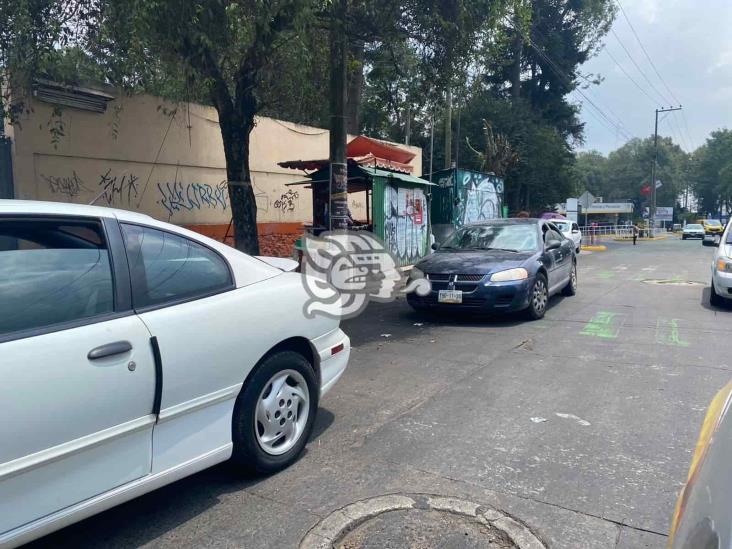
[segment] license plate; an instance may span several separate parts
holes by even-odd
[[[443,303],[451,303],[458,304],[462,303],[462,290],[440,290],[438,294],[438,302]]]

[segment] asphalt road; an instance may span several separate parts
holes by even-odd
[[[544,321],[527,322],[515,317],[487,320],[416,317],[403,300],[388,305],[372,305],[361,317],[344,323],[354,345],[350,366],[337,386],[323,401],[315,432],[303,458],[290,469],[269,478],[243,481],[222,465],[87,520],[37,542],[37,546],[112,547],[295,547],[313,525],[336,509],[371,496],[399,493],[424,493],[458,497],[502,510],[528,525],[548,546],[560,548],[664,547],[677,492],[682,485],[705,409],[715,392],[729,380],[732,361],[727,337],[732,327],[732,311],[711,309],[708,304],[711,250],[696,242],[673,239],[638,244],[611,243],[608,250],[579,256],[579,294],[573,298],[554,297]],[[678,284],[648,284],[649,279],[671,280]],[[684,285],[682,281],[699,281],[704,285]]]

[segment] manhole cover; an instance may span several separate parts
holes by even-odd
[[[455,498],[419,494],[382,496],[354,503],[334,512],[313,527],[301,542],[300,549],[381,549],[387,547],[406,547],[423,549],[442,548],[545,549],[545,545],[524,525],[501,512],[475,503]]]
[[[348,533],[333,545],[337,549],[381,549],[389,547],[430,548],[453,548],[476,549],[480,548],[501,549],[513,549],[517,547],[503,531],[480,522],[474,518],[441,511],[427,510],[406,510],[383,513],[365,522]]]
[[[646,279],[641,282],[648,284],[657,285],[680,286],[703,286],[707,285],[704,282],[674,279]]]

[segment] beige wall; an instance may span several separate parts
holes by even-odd
[[[226,224],[231,218],[226,182],[224,154],[215,109],[198,105],[179,105],[176,116],[169,114],[176,106],[151,96],[120,97],[108,104],[106,112],[99,114],[65,107],[61,114],[64,134],[54,144],[50,129],[55,124],[52,105],[33,100],[31,113],[12,129],[14,148],[13,164],[16,198],[88,203],[98,196],[97,204],[136,210],[179,224]],[[285,160],[327,158],[329,138],[328,130],[260,117],[253,132],[250,156],[254,188],[258,207],[258,223],[311,221],[312,211],[310,191],[301,187],[286,187],[286,183],[304,180],[304,173],[280,168],[276,163]],[[353,195],[349,201],[355,218],[365,218],[363,196]],[[421,149],[409,147],[417,155],[413,162],[415,175],[421,175]]]

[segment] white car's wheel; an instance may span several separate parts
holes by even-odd
[[[300,354],[292,351],[280,351],[266,358],[257,368],[238,397],[232,418],[233,462],[246,472],[270,473],[283,469],[292,463],[302,451],[311,433],[317,409],[319,389],[315,373],[307,359]]]
[[[710,305],[717,307],[724,307],[727,303],[725,299],[716,292],[714,287],[714,283],[712,281],[711,285],[710,296]]]

